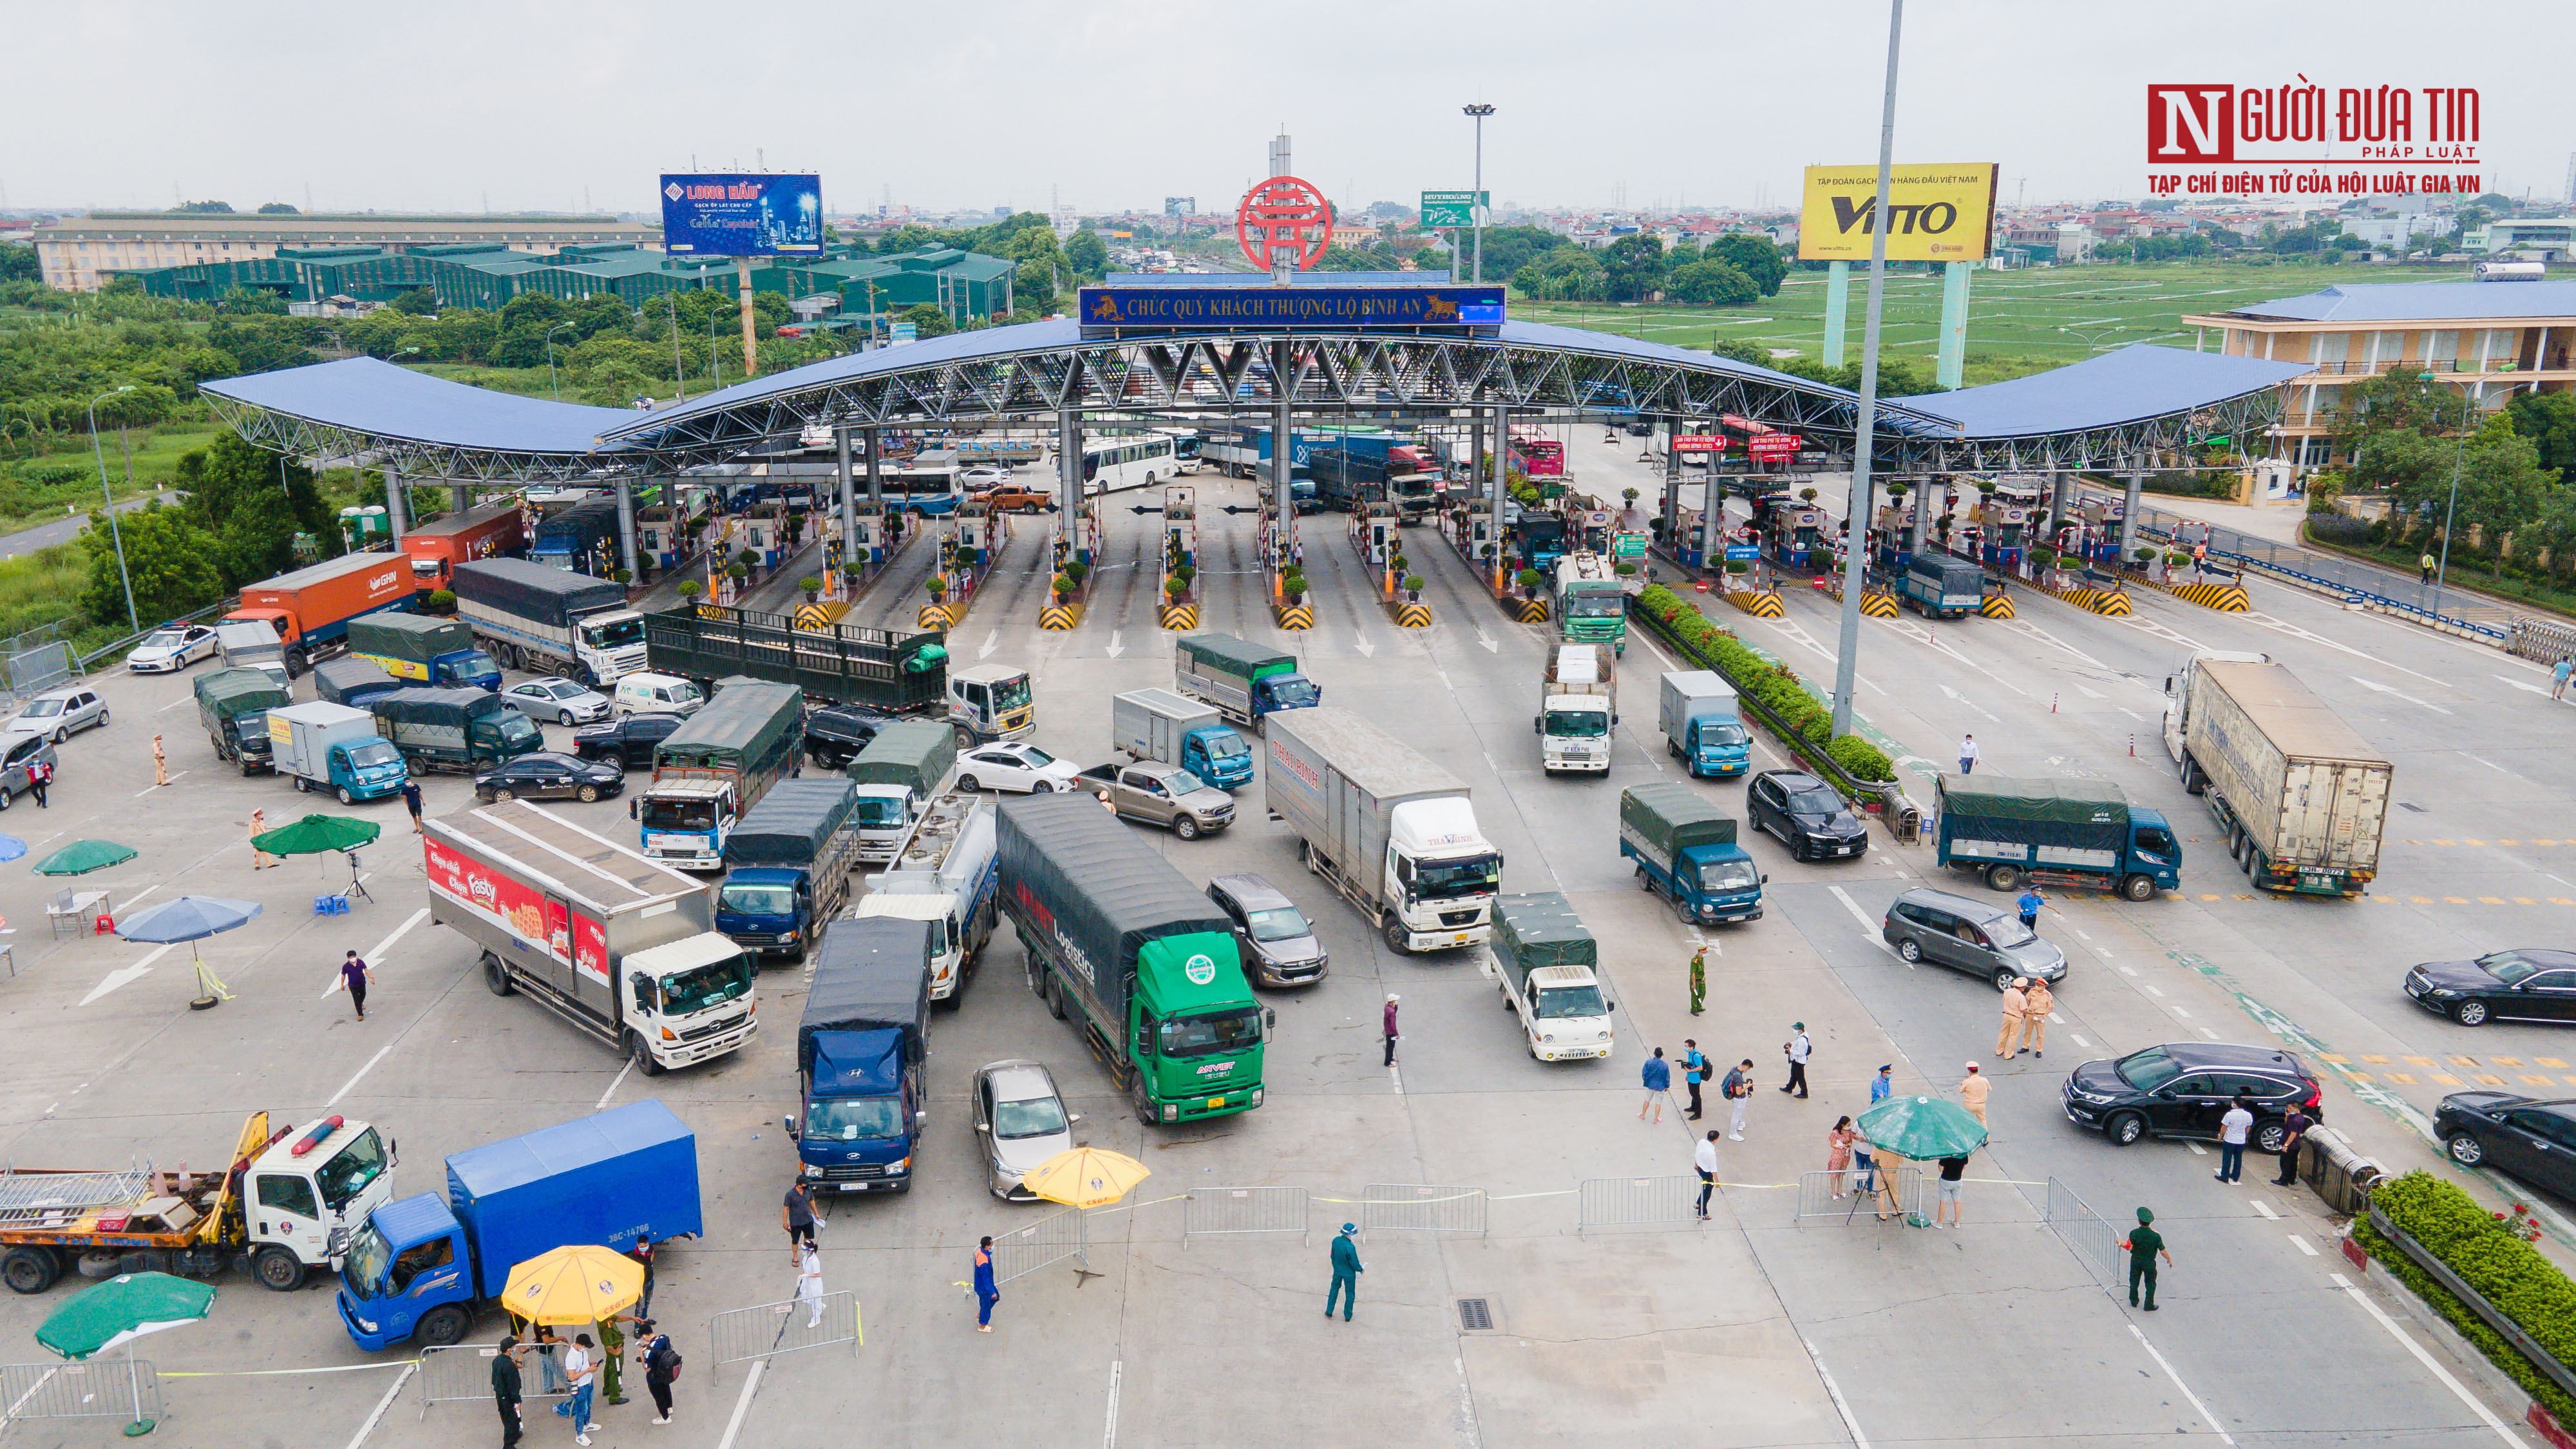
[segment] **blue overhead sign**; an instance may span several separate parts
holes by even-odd
[[[1724,550],[1724,557],[1729,561],[1758,561],[1762,555],[1759,545],[1727,545]]]
[[[1498,286],[1357,287],[1271,286],[1213,287],[1083,287],[1079,300],[1081,325],[1088,330],[1191,330],[1224,331],[1269,328],[1414,331],[1500,325],[1504,320],[1505,288]]]
[[[820,255],[824,238],[818,176],[809,174],[722,174],[662,175],[664,246],[673,255],[725,256]]]

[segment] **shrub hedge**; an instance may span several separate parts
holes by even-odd
[[[2454,1184],[2419,1169],[2374,1188],[2371,1201],[2397,1227],[2417,1241],[2562,1363],[2576,1363],[2576,1283],[2503,1221]],[[2353,1222],[2354,1238],[2438,1312],[2563,1423],[2576,1422],[2576,1401],[2395,1244],[2378,1232],[2365,1217]]]
[[[1651,585],[1639,594],[1635,609],[1715,671],[1725,676],[1742,693],[1758,700],[1808,744],[1819,749],[1855,779],[1872,782],[1893,781],[1893,765],[1875,745],[1855,735],[1831,737],[1831,714],[1808,694],[1788,666],[1765,661],[1729,632],[1714,626],[1692,605],[1663,585]]]

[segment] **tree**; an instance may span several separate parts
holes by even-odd
[[[2449,433],[2467,425],[2468,406],[2459,388],[2436,382],[2430,373],[2404,368],[2342,387],[2335,437],[2339,449],[2356,452],[2372,435],[2389,432]]]
[[[2502,540],[2542,517],[2550,498],[2557,493],[2558,471],[2542,467],[2532,441],[2517,434],[2508,418],[2492,415],[2466,443],[2459,462],[2460,492],[2457,523],[2479,526],[2489,546],[2496,549],[2494,572],[2500,578],[2503,565]]]
[[[1426,272],[1445,272],[1449,264],[1448,253],[1437,247],[1425,245],[1414,252],[1409,259],[1416,271]]]
[[[1095,279],[1105,275],[1108,264],[1107,247],[1094,232],[1085,229],[1077,231],[1062,244],[1063,254],[1071,268],[1081,277]]]
[[[1788,269],[1778,247],[1766,237],[1734,232],[1716,239],[1706,247],[1706,260],[1730,264],[1752,281],[1761,296],[1773,296],[1778,293]]]
[[[405,292],[391,303],[391,310],[411,316],[434,317],[439,313],[439,304],[435,289],[424,286]]]
[[[320,497],[313,473],[299,462],[260,449],[228,431],[207,447],[181,455],[176,468],[175,485],[189,495],[181,510],[192,526],[213,537],[212,556],[228,590],[269,578],[292,567],[294,533],[313,533],[326,558],[344,551],[335,520]]]
[[[288,314],[289,305],[284,295],[264,289],[235,287],[224,292],[216,304],[227,313],[283,316]]]
[[[33,246],[14,242],[0,245],[0,282],[20,281],[41,283],[41,261]]]
[[[2576,467],[2576,392],[2516,393],[2504,410],[2516,432],[2534,443],[2541,466],[2565,472]]]
[[[1538,226],[1487,227],[1482,234],[1482,273],[1490,282],[1513,276],[1522,267],[1565,244],[1563,236]],[[1475,232],[1459,228],[1452,234],[1461,251],[1461,277],[1472,277],[1471,260],[1476,251]]]
[[[299,209],[291,204],[273,201],[258,206],[256,215],[300,215]]]
[[[235,211],[228,202],[216,200],[184,201],[169,210],[174,214],[231,214]]]
[[[917,328],[917,337],[924,340],[949,334],[957,330],[949,315],[933,304],[923,303],[912,305],[896,315],[894,320],[911,323]]]
[[[1644,300],[1664,285],[1663,247],[1660,239],[1648,234],[1638,233],[1621,237],[1605,249],[1603,257],[1608,298],[1612,300]]]
[[[190,521],[184,509],[168,508],[156,501],[145,508],[120,515],[113,534],[104,519],[95,515],[78,538],[91,566],[81,603],[93,619],[118,622],[127,618],[125,583],[130,576],[136,617],[161,621],[194,611],[223,597],[227,591],[215,562],[215,541]],[[121,539],[126,567],[121,576],[116,549]]]
[[[1777,364],[1767,350],[1739,339],[1721,338],[1714,342],[1710,350],[1716,355],[1747,364],[1773,369]]]
[[[1684,266],[1671,274],[1667,288],[1677,300],[1699,305],[1743,305],[1756,301],[1761,294],[1757,285],[1746,273],[1724,261],[1700,261]]]

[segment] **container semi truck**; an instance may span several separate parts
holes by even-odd
[[[1267,808],[1284,819],[1300,841],[1305,864],[1353,904],[1398,954],[1482,944],[1491,932],[1491,902],[1499,892],[1502,856],[1481,834],[1465,783],[1350,709],[1325,707],[1273,715],[1263,779]]]
[[[2235,860],[2259,889],[2350,898],[2363,894],[2376,874],[2393,779],[2393,765],[2282,666],[2254,657],[2203,654],[2188,661],[2168,679],[2164,734],[2187,792],[2205,797]]]
[[[934,797],[900,842],[891,861],[859,901],[854,914],[862,918],[889,917],[933,924],[931,999],[956,1003],[991,937],[997,913],[997,825],[994,807],[979,795],[953,792]]]
[[[455,565],[448,586],[457,595],[459,612],[474,634],[504,665],[534,674],[560,674],[600,687],[647,666],[643,616],[627,606],[624,586],[517,559],[491,558]]]
[[[480,947],[484,983],[496,996],[524,995],[580,1032],[628,1055],[647,1076],[725,1055],[750,1042],[756,1030],[755,965],[738,944],[715,931],[706,886],[525,801],[504,801],[426,821],[425,859],[433,923],[450,925]]]
[[[1541,1061],[1607,1059],[1613,1052],[1612,1002],[1605,998],[1597,974],[1598,944],[1561,893],[1548,892],[1497,896],[1492,946],[1495,979],[1507,1005],[1521,1021],[1530,1055]]]
[[[220,622],[263,624],[279,638],[290,675],[301,675],[315,659],[338,652],[344,646],[349,621],[379,611],[412,612],[418,605],[404,559],[382,551],[343,555],[242,589],[237,606]]]
[[[1227,721],[1258,732],[1262,719],[1278,711],[1311,708],[1321,704],[1321,690],[1302,673],[1296,656],[1220,633],[1183,635],[1175,649],[1175,692],[1215,706]]]
[[[455,567],[476,560],[519,554],[525,547],[524,515],[518,503],[511,501],[478,506],[407,530],[399,546],[409,561],[413,583],[418,594],[451,589]]]
[[[999,807],[998,859],[1000,900],[1026,955],[1028,984],[1059,1020],[1071,1018],[1143,1124],[1167,1125],[1251,1111],[1264,1100],[1264,1049],[1276,1016],[1254,1001],[1228,917],[1152,848],[1085,798],[1053,793],[1012,800]]]
[[[797,1147],[800,1176],[816,1188],[837,1192],[906,1192],[914,1179],[918,1147],[928,1120],[924,1077],[930,1009],[928,992],[932,927],[916,920],[843,920],[832,923],[818,948],[796,1043],[800,1110],[782,1123]]]
[[[842,777],[782,780],[735,824],[724,846],[725,876],[717,894],[717,929],[758,958],[805,959],[849,900],[850,873],[857,865],[856,784]]]
[[[460,619],[445,619],[406,613],[387,613],[351,621],[348,654],[371,661],[396,678],[438,686],[498,690],[503,679],[499,666],[490,655],[478,648],[470,625]]]
[[[1737,841],[1738,823],[1686,785],[1676,782],[1654,782],[1626,788],[1620,802],[1619,846],[1622,857],[1635,859],[1638,883],[1650,893],[1665,895],[1683,921],[1710,925],[1760,919],[1764,913],[1761,891],[1767,880]]]
[[[711,701],[655,746],[653,778],[635,803],[646,856],[684,870],[709,871],[723,869],[727,841],[737,822],[800,762],[804,700],[797,688],[738,679],[723,686]]]

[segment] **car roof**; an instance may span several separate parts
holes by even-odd
[[[1978,919],[1992,919],[2016,913],[2004,903],[1971,897],[1927,887],[1914,887],[1899,893],[1896,902],[1937,905],[1957,914]]]
[[[1221,888],[1247,910],[1293,907],[1294,902],[1262,876],[1251,872],[1216,876],[1210,882],[1211,887]]]
[[[2535,964],[2556,968],[2576,967],[2576,952],[2561,948],[2502,948],[2511,953]],[[2482,953],[2491,955],[2497,952]]]
[[[21,729],[0,730],[0,749],[12,748],[17,742],[31,739],[41,741],[46,739],[47,735],[41,731]]]
[[[1043,1063],[1025,1059],[1007,1059],[979,1068],[978,1076],[991,1081],[997,1100],[1017,1101],[1058,1095],[1049,1070]]]
[[[42,700],[67,700],[76,694],[87,690],[89,686],[67,686],[41,692],[31,697],[27,702],[31,703]]]
[[[2191,1042],[2185,1041],[2160,1044],[2170,1057],[2188,1066],[2224,1067],[2234,1069],[2291,1071],[2305,1069],[2291,1053],[2275,1048],[2215,1042]]]
[[[1761,772],[1757,778],[1773,780],[1788,788],[1798,788],[1808,785],[1822,786],[1822,781],[1810,773],[1797,770],[1782,769]]]

